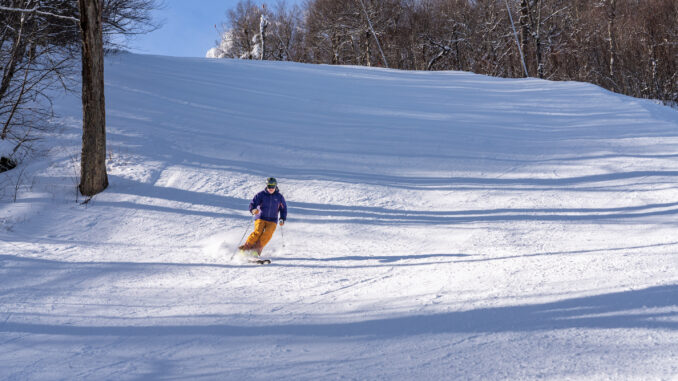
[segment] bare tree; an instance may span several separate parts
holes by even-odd
[[[29,151],[36,132],[46,130],[49,125],[46,120],[52,115],[48,90],[64,84],[73,72],[70,63],[75,54],[78,36],[77,19],[68,13],[72,11],[67,1],[56,1],[14,0],[2,3],[0,14],[5,22],[0,28],[0,69],[2,76],[0,83],[0,142],[4,146],[12,145],[11,151],[7,153],[6,162],[15,160],[17,156],[23,157]]]
[[[457,0],[451,1],[437,0],[426,3],[426,8],[422,10],[420,18],[427,19],[426,26],[419,31],[422,47],[425,52],[427,62],[425,70],[468,70],[470,65],[467,59],[471,50],[470,42],[472,24],[468,18],[470,4],[465,0]]]
[[[608,25],[609,52],[609,75],[611,78],[615,75],[614,71],[614,67],[616,51],[615,21],[616,17],[616,0],[605,0],[605,6],[607,11]]]
[[[363,0],[358,0],[360,3],[364,13],[369,30],[374,38],[382,58],[385,67],[389,68],[388,62],[385,56],[378,37],[371,20],[371,17]],[[367,43],[367,49],[366,56],[369,56],[369,43]],[[365,39],[368,41],[370,39]]]
[[[269,27],[267,47],[267,57],[273,60],[286,61],[288,60],[299,61],[303,60],[304,53],[303,42],[305,35],[302,16],[304,14],[297,4],[288,9],[285,3],[281,0],[277,5],[272,15],[269,16]]]
[[[361,13],[356,2],[352,0],[312,0],[307,3],[307,12],[306,21],[307,31],[306,48],[311,62],[316,63],[343,64],[359,64],[360,50],[360,36],[363,32],[358,25]]]
[[[262,9],[250,0],[239,1],[235,8],[229,10],[227,14],[227,22],[222,25],[221,41],[220,44],[226,48],[221,51],[218,57],[225,58],[236,58],[251,59],[255,58],[255,50],[257,43],[257,37],[260,33],[261,23]],[[223,43],[228,39],[226,44]]]
[[[13,148],[11,154],[16,154],[19,149],[28,149],[37,136],[36,132],[44,130],[49,126],[48,119],[53,115],[49,90],[59,87],[67,89],[73,84],[67,79],[73,75],[74,61],[82,47],[83,59],[93,60],[99,47],[92,48],[90,39],[85,43],[79,25],[82,16],[89,16],[79,10],[79,3],[75,0],[3,0],[0,4],[0,15],[5,22],[0,27],[0,69],[2,76],[0,83],[0,143],[12,142]],[[113,34],[125,36],[143,32],[155,28],[150,22],[150,11],[159,5],[156,0],[97,0],[95,5],[98,15],[96,19],[86,18],[86,27],[96,25],[97,35],[101,34],[102,50],[104,35],[111,42]],[[92,82],[103,67],[103,58],[92,61],[98,68],[88,74],[89,65],[83,65],[83,98],[96,99],[98,91],[103,98],[103,80]],[[83,137],[85,142],[91,142],[88,131],[89,119],[104,120],[103,101],[97,111],[86,105],[84,111],[85,124]],[[82,194],[91,194],[96,187],[89,186],[91,176],[83,176]],[[83,147],[83,167],[90,161],[90,151],[100,148]],[[105,153],[105,140],[96,139],[94,146],[102,146]],[[84,88],[87,83],[95,83],[95,87]],[[5,163],[12,159],[5,157]]]
[[[519,41],[517,33],[513,19],[510,6],[508,2],[508,0],[504,0],[507,8],[508,15],[511,23],[511,27],[513,31],[513,33],[516,39],[516,43],[519,51],[521,62],[523,69],[524,69],[525,77],[529,77],[529,73],[526,66],[524,54],[524,49],[521,45]]]

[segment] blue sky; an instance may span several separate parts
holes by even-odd
[[[226,12],[237,4],[239,0],[164,0],[165,8],[154,12],[155,19],[164,22],[160,29],[148,34],[139,36],[129,43],[132,51],[138,53],[175,56],[204,57],[207,50],[215,46],[218,35],[215,25],[218,29],[226,19]],[[286,0],[287,4],[301,3],[301,0]],[[276,1],[254,1],[258,3],[267,3],[273,5]]]

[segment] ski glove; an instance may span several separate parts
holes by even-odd
[[[254,215],[260,214],[258,213],[261,212],[257,209],[253,209],[252,211],[251,209],[251,213]]]
[[[280,220],[279,223],[280,226],[282,226],[286,223],[285,222],[284,220]]]

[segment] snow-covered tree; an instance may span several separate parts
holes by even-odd
[[[261,15],[263,10],[250,0],[238,2],[235,8],[228,11],[227,16],[227,22],[222,25],[222,31],[218,46],[208,51],[208,56],[218,58],[235,58],[250,59],[257,58],[255,55],[258,42],[258,37],[260,30]]]
[[[303,38],[301,15],[302,11],[298,6],[288,9],[284,3],[279,3],[274,12],[265,6],[260,7],[248,0],[239,2],[236,7],[228,12],[228,21],[222,25],[222,31],[217,46],[210,49],[205,55],[210,58],[264,59],[269,60],[301,60],[303,53],[301,42]]]
[[[269,24],[266,14],[262,13],[260,17],[260,31],[257,37],[258,38],[258,42],[257,46],[259,51],[257,55],[262,60],[266,60],[266,30]]]
[[[237,55],[234,51],[235,44],[234,43],[234,33],[232,30],[228,30],[223,32],[218,46],[211,48],[206,54],[206,58],[233,58]]]

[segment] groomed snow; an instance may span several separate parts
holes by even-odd
[[[106,83],[109,188],[85,205],[76,204],[81,130],[79,95],[62,96],[56,103],[58,134],[44,139],[49,151],[0,176],[0,374],[1,380],[275,379],[433,380],[438,379],[677,380],[678,370],[678,112],[651,102],[617,95],[585,83],[493,78],[461,72],[414,72],[287,63],[197,59],[122,54],[107,58]],[[251,266],[229,258],[251,224],[246,205],[268,176],[276,176],[289,205],[289,223],[279,230],[263,254],[274,262],[267,266]]]

